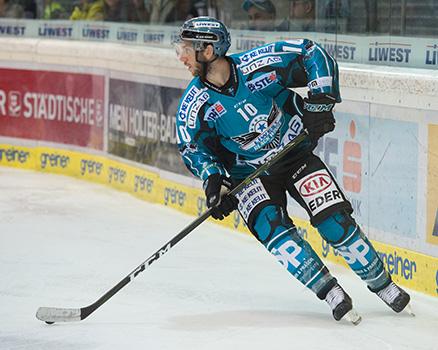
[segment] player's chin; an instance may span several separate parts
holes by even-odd
[[[192,75],[193,76],[195,77],[200,75],[200,68],[196,65],[192,65],[194,66],[189,66],[187,67],[189,71]]]

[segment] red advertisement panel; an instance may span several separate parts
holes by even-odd
[[[104,116],[104,77],[95,75],[14,69],[0,69],[0,136],[15,137],[68,144],[93,148],[101,150],[103,146]]]

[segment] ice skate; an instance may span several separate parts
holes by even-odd
[[[405,309],[410,315],[414,316],[409,304],[410,300],[410,295],[401,288],[391,281],[389,285],[377,292],[376,293],[388,306],[396,312],[399,313]]]
[[[349,321],[356,325],[360,323],[361,319],[360,315],[353,309],[352,300],[348,294],[342,289],[338,283],[326,294],[325,300],[329,305],[332,310],[332,313],[335,320],[338,321],[344,318]]]

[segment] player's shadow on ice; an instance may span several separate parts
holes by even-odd
[[[263,310],[240,310],[238,311],[226,311],[201,314],[178,316],[170,318],[168,323],[165,328],[190,331],[191,330],[198,330],[211,331],[228,328],[238,328],[242,327],[251,328],[287,328],[299,324],[301,328],[305,327],[314,328],[316,323],[325,327],[336,326],[336,323],[330,314],[319,313],[306,311],[299,312],[287,311]]]

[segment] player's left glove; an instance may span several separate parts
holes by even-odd
[[[213,218],[221,220],[228,216],[231,212],[237,208],[238,201],[236,197],[231,195],[225,194],[230,191],[233,187],[231,179],[225,176],[216,173],[208,177],[205,181],[203,186],[206,195],[207,207],[212,209],[211,213]]]
[[[309,92],[309,97],[304,99],[304,109],[302,121],[304,126],[307,130],[312,141],[317,142],[319,138],[325,134],[334,130],[335,126],[335,119],[333,115],[332,110],[336,101],[335,98],[329,95],[323,94],[311,95]]]

